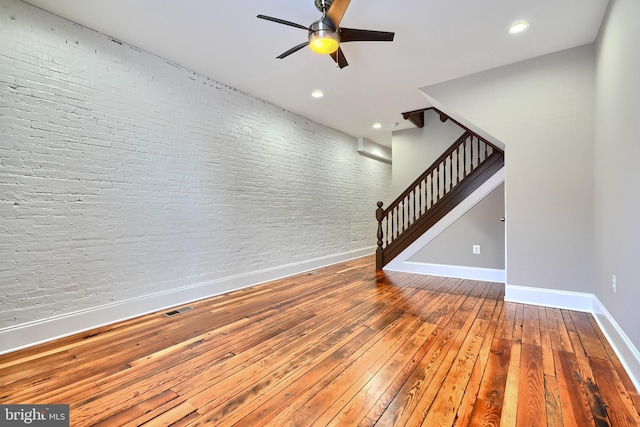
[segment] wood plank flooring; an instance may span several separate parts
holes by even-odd
[[[205,426],[577,426],[640,426],[640,397],[591,315],[577,312],[503,302],[504,286],[500,284],[397,273],[375,274],[373,257],[367,257],[189,304],[193,310],[169,318],[158,312],[0,357],[0,403],[70,403],[72,426],[127,426],[146,425]]]

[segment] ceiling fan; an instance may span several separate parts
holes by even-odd
[[[351,0],[314,0],[316,8],[322,13],[322,17],[308,27],[288,21],[259,14],[258,18],[267,20],[301,29],[308,30],[308,40],[288,50],[276,58],[282,59],[307,46],[316,52],[330,55],[340,68],[347,67],[348,63],[340,47],[341,43],[360,41],[393,41],[394,33],[390,32],[343,28],[339,26],[346,10]]]

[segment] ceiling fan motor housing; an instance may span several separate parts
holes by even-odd
[[[315,22],[309,27],[308,39],[310,48],[315,52],[322,54],[330,54],[335,52],[339,47],[339,38],[338,34],[328,20],[329,19],[322,19]]]
[[[311,24],[309,28],[309,37],[315,34],[320,37],[324,36],[328,33],[336,33],[336,30],[331,24],[328,20],[323,20],[321,19]]]

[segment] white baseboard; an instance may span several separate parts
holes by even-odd
[[[592,312],[593,308],[593,295],[591,294],[549,289],[509,285],[505,285],[505,301],[519,303],[537,305],[548,307],[578,311],[583,312]]]
[[[593,315],[598,324],[620,360],[625,369],[635,386],[637,391],[640,393],[640,353],[628,337],[596,296],[593,296]]]
[[[448,265],[426,263],[414,262],[410,261],[396,262],[392,262],[385,266],[384,270],[412,273],[436,276],[485,281],[492,282],[505,283],[505,270],[475,267]]]
[[[369,247],[303,261],[202,283],[118,302],[6,328],[0,329],[0,355],[114,323],[210,297],[323,267],[373,254],[376,247]]]
[[[625,369],[638,392],[640,392],[640,353],[631,341],[596,296],[592,294],[508,285],[506,285],[505,294],[505,301],[543,306],[591,313],[594,317]]]

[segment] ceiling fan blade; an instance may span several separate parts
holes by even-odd
[[[377,31],[356,29],[346,28],[339,28],[339,38],[340,42],[368,41],[393,41],[394,37],[394,33],[392,32]]]
[[[339,67],[341,69],[349,65],[343,52],[341,48],[339,46],[338,50],[330,54],[334,61]]]
[[[303,43],[302,43],[288,50],[277,57],[279,59],[283,59],[288,56],[307,46],[309,43],[308,41]]]
[[[301,29],[308,30],[309,28],[300,24],[295,23],[277,18],[267,16],[263,15],[257,15],[257,19],[258,18],[274,22],[281,24],[290,26]]]
[[[341,21],[346,11],[346,10],[350,3],[350,0],[334,0],[333,4],[332,4],[327,13],[327,17],[331,22],[334,26],[334,28],[338,28]]]

